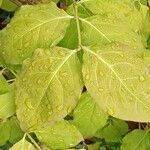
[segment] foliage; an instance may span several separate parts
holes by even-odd
[[[150,104],[149,102],[150,94],[150,11],[148,5],[148,1],[142,0],[83,0],[79,1],[65,0],[36,0],[32,1],[26,0],[19,0],[11,1],[0,0],[0,8],[8,12],[3,16],[8,24],[0,32],[0,145],[2,149],[19,150],[62,150],[66,149],[113,150],[147,150],[150,148],[149,123],[145,124],[141,127],[141,122],[150,122]],[[134,121],[139,122],[139,129],[131,130],[127,121]],[[8,11],[14,11],[14,17],[12,13]]]

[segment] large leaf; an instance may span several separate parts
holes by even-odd
[[[106,123],[108,116],[108,115],[101,110],[101,109],[88,93],[84,93],[81,97],[79,102],[73,113],[73,116],[74,120],[70,123],[72,123],[77,127],[84,137],[93,137],[95,135],[96,131],[102,128]]]
[[[131,132],[124,137],[123,142],[121,148],[121,150],[149,150],[150,146],[150,134],[148,129],[147,131],[145,130],[146,131],[140,130],[135,130]]]
[[[60,120],[66,116],[76,105],[81,94],[83,85],[82,86],[81,73],[81,65],[78,59],[76,54],[77,50],[70,50],[58,47],[52,48],[47,50],[39,49],[36,51],[32,59],[29,59],[25,61],[21,72],[17,79],[16,84],[16,95],[17,115],[19,119],[21,126],[23,130],[32,130],[37,128],[37,126],[43,125],[48,122],[53,123],[58,120]]]
[[[61,121],[52,126],[38,130],[35,132],[40,141],[41,141],[46,145],[53,149],[65,149],[76,146],[79,143],[83,140],[82,136],[78,130],[77,130],[75,126],[71,125],[69,122],[65,121]]]
[[[121,141],[121,140],[124,134],[125,135],[128,131],[128,124],[124,121],[116,119],[112,119],[108,125],[101,130],[98,131],[96,135],[96,137],[102,138],[105,139],[106,142],[117,142]]]
[[[0,33],[0,41],[1,49],[0,54],[4,59],[6,64],[21,64],[23,60],[32,55],[32,54],[36,48],[46,47],[50,47],[52,45],[56,45],[63,37],[65,33],[66,29],[69,24],[70,18],[73,18],[67,14],[62,10],[58,9],[55,3],[51,2],[50,4],[46,4],[33,6],[29,5],[23,6],[17,11],[15,15],[7,26],[7,27],[3,29]]]
[[[150,96],[149,88],[150,82],[150,73],[149,69],[150,59],[145,60],[142,55],[137,55],[132,48],[126,45],[119,43],[104,44],[106,45],[97,46],[89,48],[83,46],[84,52],[83,76],[87,88],[90,94],[96,101],[103,110],[113,116],[118,118],[128,120],[145,122],[150,121],[150,104],[149,100]]]
[[[13,148],[12,146],[9,150],[36,150],[35,147],[24,138],[18,142],[14,145],[13,144]]]

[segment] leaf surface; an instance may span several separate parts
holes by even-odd
[[[9,86],[6,80],[5,79],[1,73],[0,76],[0,93],[1,95],[6,93],[9,92]]]
[[[17,5],[15,4],[10,0],[0,0],[0,8],[5,10],[8,11],[15,11],[17,9]]]
[[[123,142],[121,148],[121,150],[149,150],[150,146],[150,135],[149,131],[137,130],[137,129],[129,133],[123,138]]]
[[[106,113],[104,113],[101,109],[88,93],[84,93],[81,97],[73,113],[73,116],[74,120],[70,122],[72,123],[77,127],[84,137],[93,137],[95,135],[96,131],[102,128],[106,123],[108,116]]]
[[[149,115],[150,113],[150,105],[149,100],[150,94],[149,90],[150,80],[149,66],[150,60],[145,61],[142,54],[140,55],[136,54],[132,48],[127,46],[120,43],[112,43],[98,46],[89,48],[87,47],[83,47],[84,51],[84,55],[83,74],[84,81],[89,93],[96,101],[103,110],[109,114],[115,117],[126,120],[138,121],[143,122],[150,121]]]
[[[9,117],[13,115],[15,112],[15,104],[14,93],[12,92],[14,92],[12,88],[12,91],[8,93],[6,93],[2,95],[0,95],[0,119],[4,120]]]
[[[76,146],[79,143],[83,140],[82,136],[78,130],[77,130],[75,126],[74,126],[68,122],[63,120],[55,124],[54,126],[41,129],[42,130],[38,130],[35,132],[40,141],[41,141],[46,145],[53,149],[65,149]]]
[[[13,144],[13,148],[12,146],[9,150],[36,150],[35,147],[24,138],[18,142],[14,145]]]
[[[128,125],[125,121],[117,119],[112,119],[108,125],[103,128],[103,129],[98,131],[96,135],[96,137],[103,138],[104,138],[106,142],[118,142],[122,139],[123,135],[125,135],[128,131]]]
[[[25,61],[21,72],[17,79],[16,84],[16,95],[17,115],[21,125],[22,129],[26,131],[36,129],[38,126],[43,125],[49,122],[50,124],[63,118],[74,109],[78,101],[81,94],[83,88],[81,74],[81,65],[78,59],[76,54],[77,50],[70,50],[59,47],[55,47],[53,48],[44,50],[40,49],[37,50],[32,58]]]
[[[55,3],[51,2],[52,3],[31,6],[31,5],[22,6],[16,13],[9,24],[0,33],[0,38],[1,52],[0,52],[6,64],[10,64],[14,65],[21,64],[23,60],[31,56],[36,48],[46,47],[46,48],[57,44],[63,37],[69,24],[71,16],[70,16],[62,10],[58,9]]]
[[[9,141],[10,142],[13,144],[17,142],[22,139],[24,134],[20,127],[18,119],[14,116],[15,117],[11,117],[9,121],[10,130],[10,134]]]
[[[10,127],[8,122],[7,121],[5,122],[0,122],[0,146],[3,146],[5,144],[7,144],[5,143],[9,140],[10,132]]]

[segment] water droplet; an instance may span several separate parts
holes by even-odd
[[[90,79],[90,77],[87,73],[87,75],[85,75],[85,79],[88,80]]]
[[[49,106],[47,106],[50,111],[51,109],[52,108],[50,104],[47,105]]]
[[[105,90],[102,88],[98,88],[98,90],[99,92],[103,92]]]
[[[124,54],[119,55],[123,58],[124,56]]]
[[[40,79],[39,78],[37,82],[38,84],[42,83],[42,80]]]
[[[33,68],[35,66],[35,62],[33,62],[31,64]]]
[[[108,108],[107,113],[108,111],[108,115],[109,113],[112,117],[114,114],[114,110],[112,108]]]
[[[101,71],[99,74],[100,76],[104,76],[104,75]]]
[[[24,43],[24,47],[27,48],[30,44],[31,43],[28,42]]]
[[[140,76],[139,79],[141,82],[145,81],[145,77],[144,76]]]
[[[61,106],[57,106],[57,110],[59,111],[62,110],[63,106],[64,105],[59,105]]]
[[[27,80],[27,78],[23,78],[22,80],[23,82]]]
[[[34,109],[34,108],[29,100],[28,99],[25,103],[28,108],[30,109]]]

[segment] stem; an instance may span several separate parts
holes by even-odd
[[[38,150],[42,150],[40,147],[30,135],[30,134],[27,133],[27,135],[28,137],[35,146],[37,149]]]
[[[15,4],[19,7],[23,4],[17,0],[9,0]]]
[[[81,38],[81,33],[79,21],[78,12],[78,8],[76,2],[76,0],[74,0],[74,5],[73,3],[74,8],[75,16],[77,26],[78,36],[78,50],[81,50],[82,43]]]
[[[13,82],[17,79],[11,79],[6,81],[9,82],[7,83]]]

